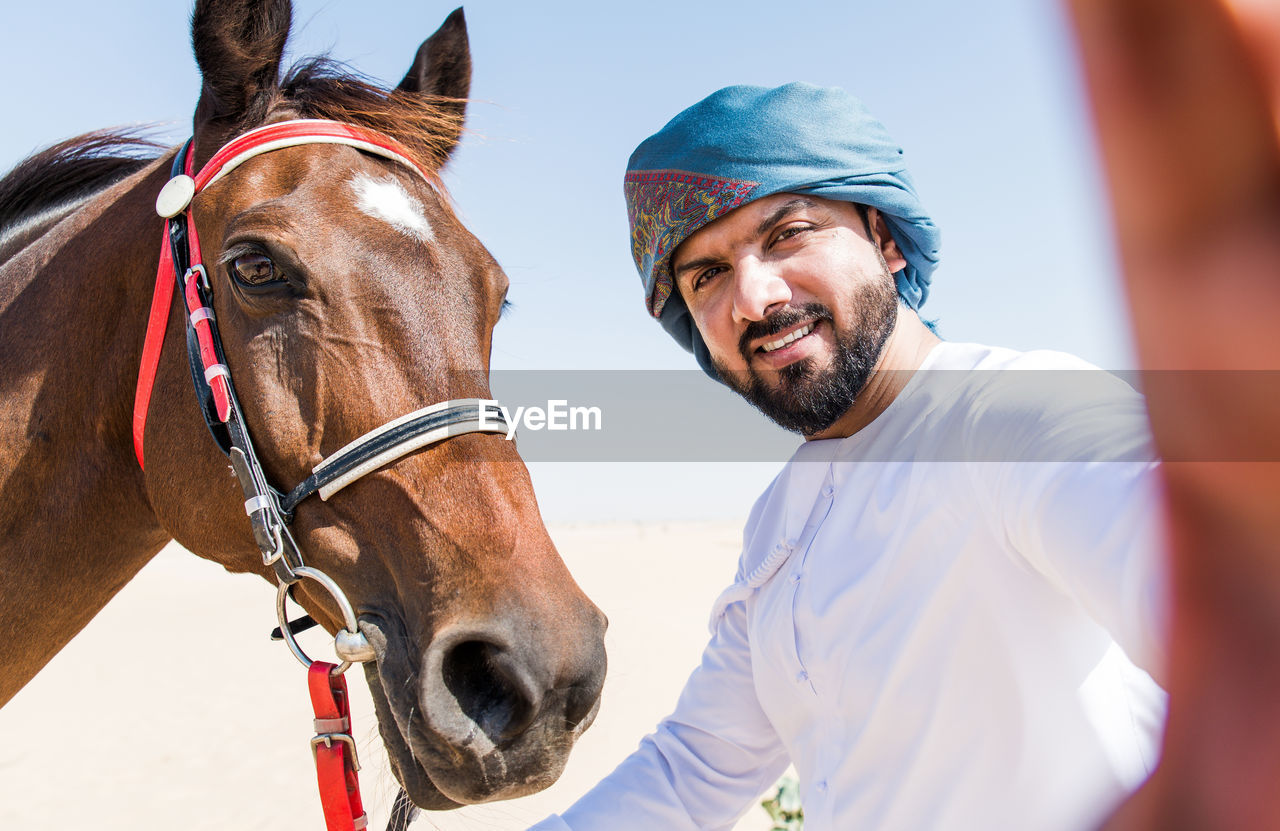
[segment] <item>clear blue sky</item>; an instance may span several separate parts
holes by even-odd
[[[1062,348],[1113,370],[1133,365],[1087,116],[1066,26],[1057,3],[1040,0],[915,0],[796,3],[653,1],[640,3],[479,1],[466,4],[474,63],[470,131],[446,178],[463,218],[503,265],[511,280],[514,311],[498,326],[493,368],[687,368],[693,363],[643,312],[640,285],[629,257],[620,179],[632,147],[681,109],[721,86],[736,83],[778,84],[796,79],[844,87],[863,98],[905,148],[920,194],[943,232],[942,262],[925,315],[939,319],[943,337],[1022,348]],[[160,121],[174,143],[186,134],[200,83],[189,48],[188,5],[180,0],[69,1],[6,8],[0,39],[6,129],[0,135],[0,167],[7,168],[35,148],[95,127]],[[541,502],[549,518],[741,518],[776,466],[734,464],[669,466],[548,463],[533,466]],[[418,45],[454,7],[452,2],[380,0],[295,1],[294,56],[325,51],[390,84],[402,77]]]

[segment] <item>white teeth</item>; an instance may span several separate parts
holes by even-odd
[[[783,338],[776,341],[766,343],[761,348],[766,352],[772,352],[812,332],[816,324],[811,323],[791,333]]]

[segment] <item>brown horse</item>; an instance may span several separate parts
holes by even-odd
[[[195,196],[189,213],[203,243],[218,328],[247,426],[271,483],[290,488],[354,438],[436,401],[487,397],[491,334],[504,302],[507,279],[484,247],[459,223],[431,174],[446,161],[460,137],[471,61],[460,9],[423,45],[398,89],[383,91],[316,59],[279,76],[291,15],[289,0],[198,0],[191,33],[204,85],[194,114],[194,168],[199,170],[228,140],[260,125],[302,118],[336,120],[390,135],[420,170],[343,144],[304,144],[257,155]],[[154,207],[174,157],[126,135],[99,133],[67,142],[26,161],[0,183],[0,569],[1,703],[8,701],[171,539],[232,571],[259,573],[273,581],[246,519],[243,494],[202,419],[183,347],[185,314],[172,308],[145,425],[145,471],[134,456],[133,403],[163,227]],[[605,670],[602,617],[566,572],[540,520],[527,471],[503,436],[472,433],[451,438],[382,466],[329,498],[302,501],[290,527],[307,564],[325,571],[346,592],[377,658],[365,668],[395,774],[417,806],[436,809],[526,794],[554,782],[575,739],[594,717]],[[342,627],[340,606],[313,582],[303,581],[296,597],[331,633]]]

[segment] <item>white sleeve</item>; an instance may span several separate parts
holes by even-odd
[[[1081,604],[1091,617],[1107,630],[1133,662],[1160,681],[1164,673],[1164,633],[1167,599],[1161,540],[1158,466],[1154,463],[1114,462],[1094,465],[1062,464],[1048,476],[1028,483],[1022,516],[1014,519],[1010,529],[1019,552]]]
[[[637,750],[568,810],[533,827],[539,831],[714,831],[731,828],[755,798],[777,779],[789,762],[785,751],[755,695],[744,603],[731,604],[704,652],[702,660],[685,685],[674,712],[660,723],[654,733],[644,738]]]
[[[1129,659],[1160,681],[1164,673],[1164,640],[1168,593],[1164,549],[1160,477],[1142,397],[1112,376],[1092,368],[1078,373],[1054,373],[1057,377],[1078,376],[1079,381],[1067,381],[1071,390],[1016,414],[1002,434],[1010,460],[987,470],[991,507],[1013,549],[1073,599],[1124,649]]]

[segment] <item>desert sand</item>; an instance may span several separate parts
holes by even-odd
[[[311,718],[303,669],[280,643],[267,639],[274,620],[274,589],[260,578],[231,574],[172,545],[143,570],[0,714],[0,829],[151,829],[315,831],[324,827],[310,754]],[[416,831],[477,831],[481,829],[520,829],[566,806],[621,760],[670,708],[705,644],[707,612],[714,597],[733,578],[741,529],[732,523],[552,525],[551,533],[576,580],[611,619],[607,643],[610,665],[600,715],[578,744],[560,781],[545,792],[518,800],[423,815],[411,826]],[[347,674],[353,693],[353,730],[360,747],[362,794],[374,829],[384,829],[396,788],[377,731],[370,698],[359,668]],[[737,831],[761,831],[771,826],[762,809],[752,806]]]

